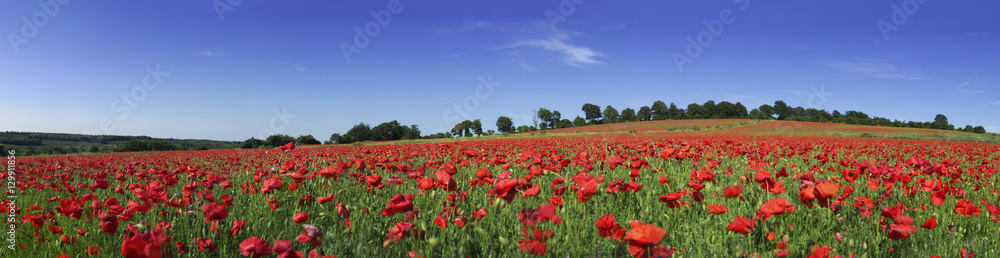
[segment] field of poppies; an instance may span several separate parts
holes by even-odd
[[[196,151],[50,156],[16,158],[16,181],[5,178],[4,185],[13,186],[3,202],[11,211],[2,257],[78,257],[101,256],[150,257],[514,257],[541,255],[564,257],[969,257],[1000,257],[1000,197],[997,190],[1000,144],[964,142],[874,139],[816,135],[759,134],[741,127],[703,132],[650,132],[396,145],[324,147],[286,145],[280,149]]]

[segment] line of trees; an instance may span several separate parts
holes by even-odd
[[[922,128],[982,133],[986,133],[984,126],[968,126],[957,128],[948,122],[947,117],[941,114],[936,115],[933,121],[923,122],[891,120],[882,117],[870,116],[862,112],[853,110],[842,112],[835,110],[831,112],[823,109],[793,107],[781,100],[775,101],[773,105],[765,104],[750,110],[740,102],[733,103],[726,101],[716,103],[713,99],[701,104],[692,103],[681,109],[674,103],[667,104],[657,99],[651,106],[642,106],[637,111],[631,108],[625,108],[620,112],[611,105],[604,107],[590,103],[582,104],[581,111],[585,114],[572,120],[564,119],[558,110],[551,110],[543,107],[533,111],[532,125],[515,126],[509,116],[502,116],[497,119],[498,133],[505,134],[519,132],[528,132],[540,130],[612,123],[663,120],[698,119],[770,119],[795,121],[821,122],[898,127]],[[457,137],[479,135],[492,135],[492,133],[483,133],[479,119],[471,121],[467,120],[455,125],[450,134]]]

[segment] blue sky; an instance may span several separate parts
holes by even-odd
[[[929,121],[942,112],[955,126],[983,125],[990,131],[1000,132],[1000,23],[994,18],[1000,2],[984,0],[956,1],[756,1],[612,1],[590,0],[540,1],[221,1],[40,1],[5,1],[0,8],[0,30],[7,40],[0,44],[0,90],[5,108],[0,114],[0,130],[137,135],[156,137],[241,140],[273,132],[296,136],[310,133],[321,141],[362,121],[373,125],[390,120],[419,125],[424,134],[449,130],[457,119],[482,119],[486,129],[494,129],[497,116],[511,116],[517,125],[530,123],[531,109],[542,107],[560,111],[565,119],[578,116],[583,103],[636,109],[660,100],[683,107],[692,102],[739,101],[751,108],[780,99],[791,105],[831,110],[860,110],[870,115],[910,121]],[[676,56],[686,56],[692,62],[677,66]],[[357,49],[345,59],[345,44]],[[358,38],[355,26],[368,36]],[[689,36],[700,49],[690,46]]]

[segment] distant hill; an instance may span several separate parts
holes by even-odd
[[[7,149],[16,149],[20,156],[55,154],[87,153],[96,152],[111,152],[116,147],[131,140],[141,140],[164,141],[176,145],[180,150],[236,148],[241,142],[198,139],[188,139],[154,138],[147,136],[90,135],[78,134],[54,133],[26,132],[7,132],[0,132],[0,143]]]

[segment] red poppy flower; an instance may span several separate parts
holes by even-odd
[[[230,237],[234,237],[241,231],[245,224],[245,221],[243,220],[236,220],[234,221],[233,221],[231,229]]]
[[[99,226],[103,233],[116,233],[119,226],[119,222],[117,217],[110,214],[106,211],[98,215],[100,221]]]
[[[203,213],[205,217],[203,221],[207,223],[214,220],[215,221],[222,220],[228,217],[229,212],[226,206],[222,204],[211,202],[213,203],[208,203],[202,206]]]
[[[317,202],[321,204],[333,201],[336,199],[335,195],[332,193],[326,196],[322,196],[317,198]]]
[[[53,225],[48,225],[48,228],[51,233],[55,235],[63,234],[62,233],[62,227],[60,227]]]
[[[314,247],[318,247],[322,245],[319,239],[324,235],[318,228],[312,225],[304,224],[303,227],[306,233],[301,233],[295,240],[301,243],[310,243]]]
[[[715,214],[721,214],[725,213],[729,210],[728,207],[721,205],[714,205],[710,204],[705,207],[712,213]]]
[[[677,191],[679,192],[675,192],[664,195],[659,196],[659,200],[667,204],[668,208],[673,209],[679,207],[680,205],[678,201],[680,199],[684,196],[684,192],[682,191]]]
[[[294,214],[293,217],[293,221],[297,223],[301,223],[309,219],[309,213],[307,212],[299,212],[301,213]]]
[[[599,187],[599,180],[593,179],[582,184],[579,188],[577,193],[577,197],[579,201],[584,203],[590,200],[591,197],[596,194]]]
[[[387,239],[383,243],[383,248],[387,248],[389,244],[403,239],[410,235],[410,232],[414,224],[403,221],[398,223],[391,228],[387,234]]]
[[[596,223],[599,233],[599,235],[605,238],[612,238],[616,240],[621,240],[621,239],[625,233],[625,229],[620,228],[620,223],[617,222],[613,214],[606,214],[597,220]]]
[[[272,249],[269,243],[260,239],[259,237],[254,236],[241,242],[239,246],[242,255],[248,257],[255,257],[253,258],[263,257],[272,254]]]
[[[209,239],[199,237],[195,239],[194,244],[198,246],[198,250],[201,252],[206,252],[206,250],[210,253],[214,252],[218,245],[217,243],[213,243],[213,240],[209,238]]]
[[[522,198],[526,198],[532,196],[538,195],[540,192],[540,185],[534,185],[534,186],[526,190],[522,193]]]
[[[754,226],[753,221],[746,217],[741,216],[737,216],[734,221],[729,224],[728,229],[736,233],[747,235],[751,232]]]
[[[907,224],[889,224],[890,229],[888,235],[891,240],[900,240],[904,239],[908,237],[910,233],[917,232],[917,229],[913,225]]]
[[[386,208],[382,211],[381,216],[391,216],[395,214],[405,212],[409,212],[413,210],[413,204],[412,202],[413,198],[413,194],[406,194],[398,193],[389,200]]]
[[[632,225],[632,229],[627,232],[624,237],[624,240],[628,241],[631,246],[642,246],[659,243],[666,234],[666,231],[662,228],[651,224],[633,223],[636,225]]]
[[[473,220],[476,221],[477,221],[488,215],[489,213],[485,208],[481,208],[473,211]]]
[[[549,203],[550,204],[555,205],[561,207],[564,205],[564,200],[562,197],[558,196],[551,196],[548,201]]]
[[[272,177],[264,181],[262,186],[261,189],[261,193],[266,194],[267,194],[275,190],[276,190],[280,189],[283,184],[283,180],[279,177],[275,176],[277,177]]]
[[[448,228],[447,227],[447,220],[442,216],[438,216],[433,222],[441,228],[444,229]]]
[[[59,202],[60,206],[59,207],[59,212],[65,216],[74,219],[79,219],[81,216],[83,211],[79,203],[73,200],[67,199],[60,199]]]
[[[954,211],[957,214],[963,215],[967,218],[973,216],[979,216],[981,212],[981,208],[976,206],[971,202],[967,200],[963,199],[957,202]]]
[[[88,246],[87,249],[87,253],[89,256],[93,256],[100,255],[100,248],[97,246]]]
[[[291,248],[292,240],[276,240],[272,248],[272,253],[276,253],[278,258],[301,258],[302,256],[301,251],[295,251]]]
[[[729,198],[737,197],[741,195],[743,191],[743,187],[739,185],[734,185],[736,186],[728,186],[724,188],[724,197]]]
[[[938,224],[936,217],[937,216],[932,216],[932,217],[925,221],[921,226],[922,228],[929,229],[935,229]]]
[[[782,197],[779,197],[774,199],[770,200],[762,205],[758,212],[758,216],[762,216],[766,219],[774,215],[779,215],[787,213],[793,213],[795,210],[794,206],[786,199]]]

